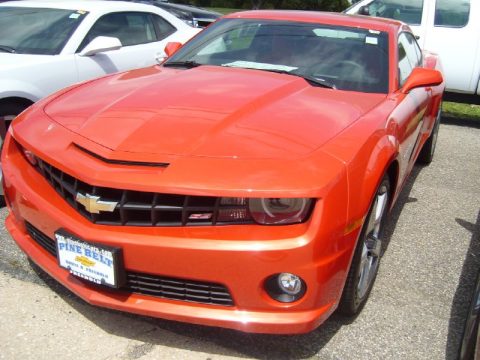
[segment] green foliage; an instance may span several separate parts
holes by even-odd
[[[207,7],[224,8],[247,9],[257,8],[266,9],[289,9],[306,10],[329,11],[334,11],[338,12],[347,8],[349,4],[347,0],[191,0],[192,3],[198,6]]]

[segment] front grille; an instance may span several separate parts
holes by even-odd
[[[146,274],[134,273],[129,272],[127,275],[127,282],[126,289],[136,293],[171,299],[208,304],[232,306],[233,302],[230,294],[224,286],[217,284],[160,277]]]
[[[233,300],[227,288],[220,284],[173,278],[142,273],[131,272],[126,271],[127,282],[120,290],[126,292],[136,293],[146,295],[168,299],[206,304],[226,306],[234,306]],[[57,258],[57,250],[55,241],[29,223],[27,222],[26,227],[30,237],[53,256]]]
[[[54,241],[42,232],[29,223],[27,221],[26,223],[26,227],[29,234],[31,238],[41,246],[52,255],[52,256],[57,257],[57,250],[55,241]]]
[[[225,198],[202,196],[193,196],[157,193],[117,189],[90,185],[73,177],[66,173],[37,158],[37,167],[40,172],[56,191],[74,208],[82,215],[95,224],[121,226],[187,226],[241,224],[249,224],[253,222],[246,205],[246,198],[229,198],[224,204]],[[113,203],[114,211],[100,211],[96,213],[87,210],[85,206],[80,204],[76,199],[78,193],[98,197],[99,202]]]

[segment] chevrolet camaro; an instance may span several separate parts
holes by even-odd
[[[6,226],[15,241],[34,263],[90,304],[154,317],[260,333],[302,333],[314,330],[335,311],[353,316],[362,309],[373,286],[385,242],[384,229],[387,217],[416,161],[432,162],[439,126],[441,100],[444,88],[440,61],[434,54],[421,51],[408,25],[392,20],[316,12],[278,11],[251,11],[227,15],[182,46],[167,44],[168,59],[161,65],[111,75],[69,87],[33,105],[16,118],[9,130],[2,153],[5,195],[9,210]]]

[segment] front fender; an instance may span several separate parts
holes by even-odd
[[[43,92],[37,87],[32,84],[28,82],[14,79],[2,78],[0,81],[0,99],[15,97],[26,99],[32,102],[36,102],[44,96]]]
[[[385,121],[393,109],[394,103],[387,101],[381,106],[370,112],[368,116],[361,118],[332,141],[324,146],[323,150],[343,161],[347,168],[348,184],[348,228],[353,231],[361,225],[367,213],[376,190],[384,175],[395,160],[399,152],[399,144],[395,136],[394,122]],[[396,186],[396,182],[392,187]]]
[[[379,185],[390,166],[396,159],[398,152],[398,143],[394,137],[384,134],[374,143],[368,144],[362,149],[358,155],[348,166],[349,190],[350,194],[349,209],[349,220],[358,224],[362,223],[369,209],[376,191]],[[392,183],[392,190],[397,184]]]

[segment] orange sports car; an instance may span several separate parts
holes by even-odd
[[[253,11],[233,14],[219,20],[181,48],[172,43],[166,47],[170,56],[162,65],[111,75],[68,88],[33,105],[14,120],[4,145],[2,157],[5,194],[10,212],[5,225],[26,255],[67,288],[91,304],[161,318],[262,333],[301,333],[313,330],[336,310],[350,316],[362,310],[374,283],[382,252],[382,237],[386,218],[416,161],[431,162],[435,149],[444,84],[437,56],[421,51],[409,27],[397,21],[327,13],[286,11]]]

